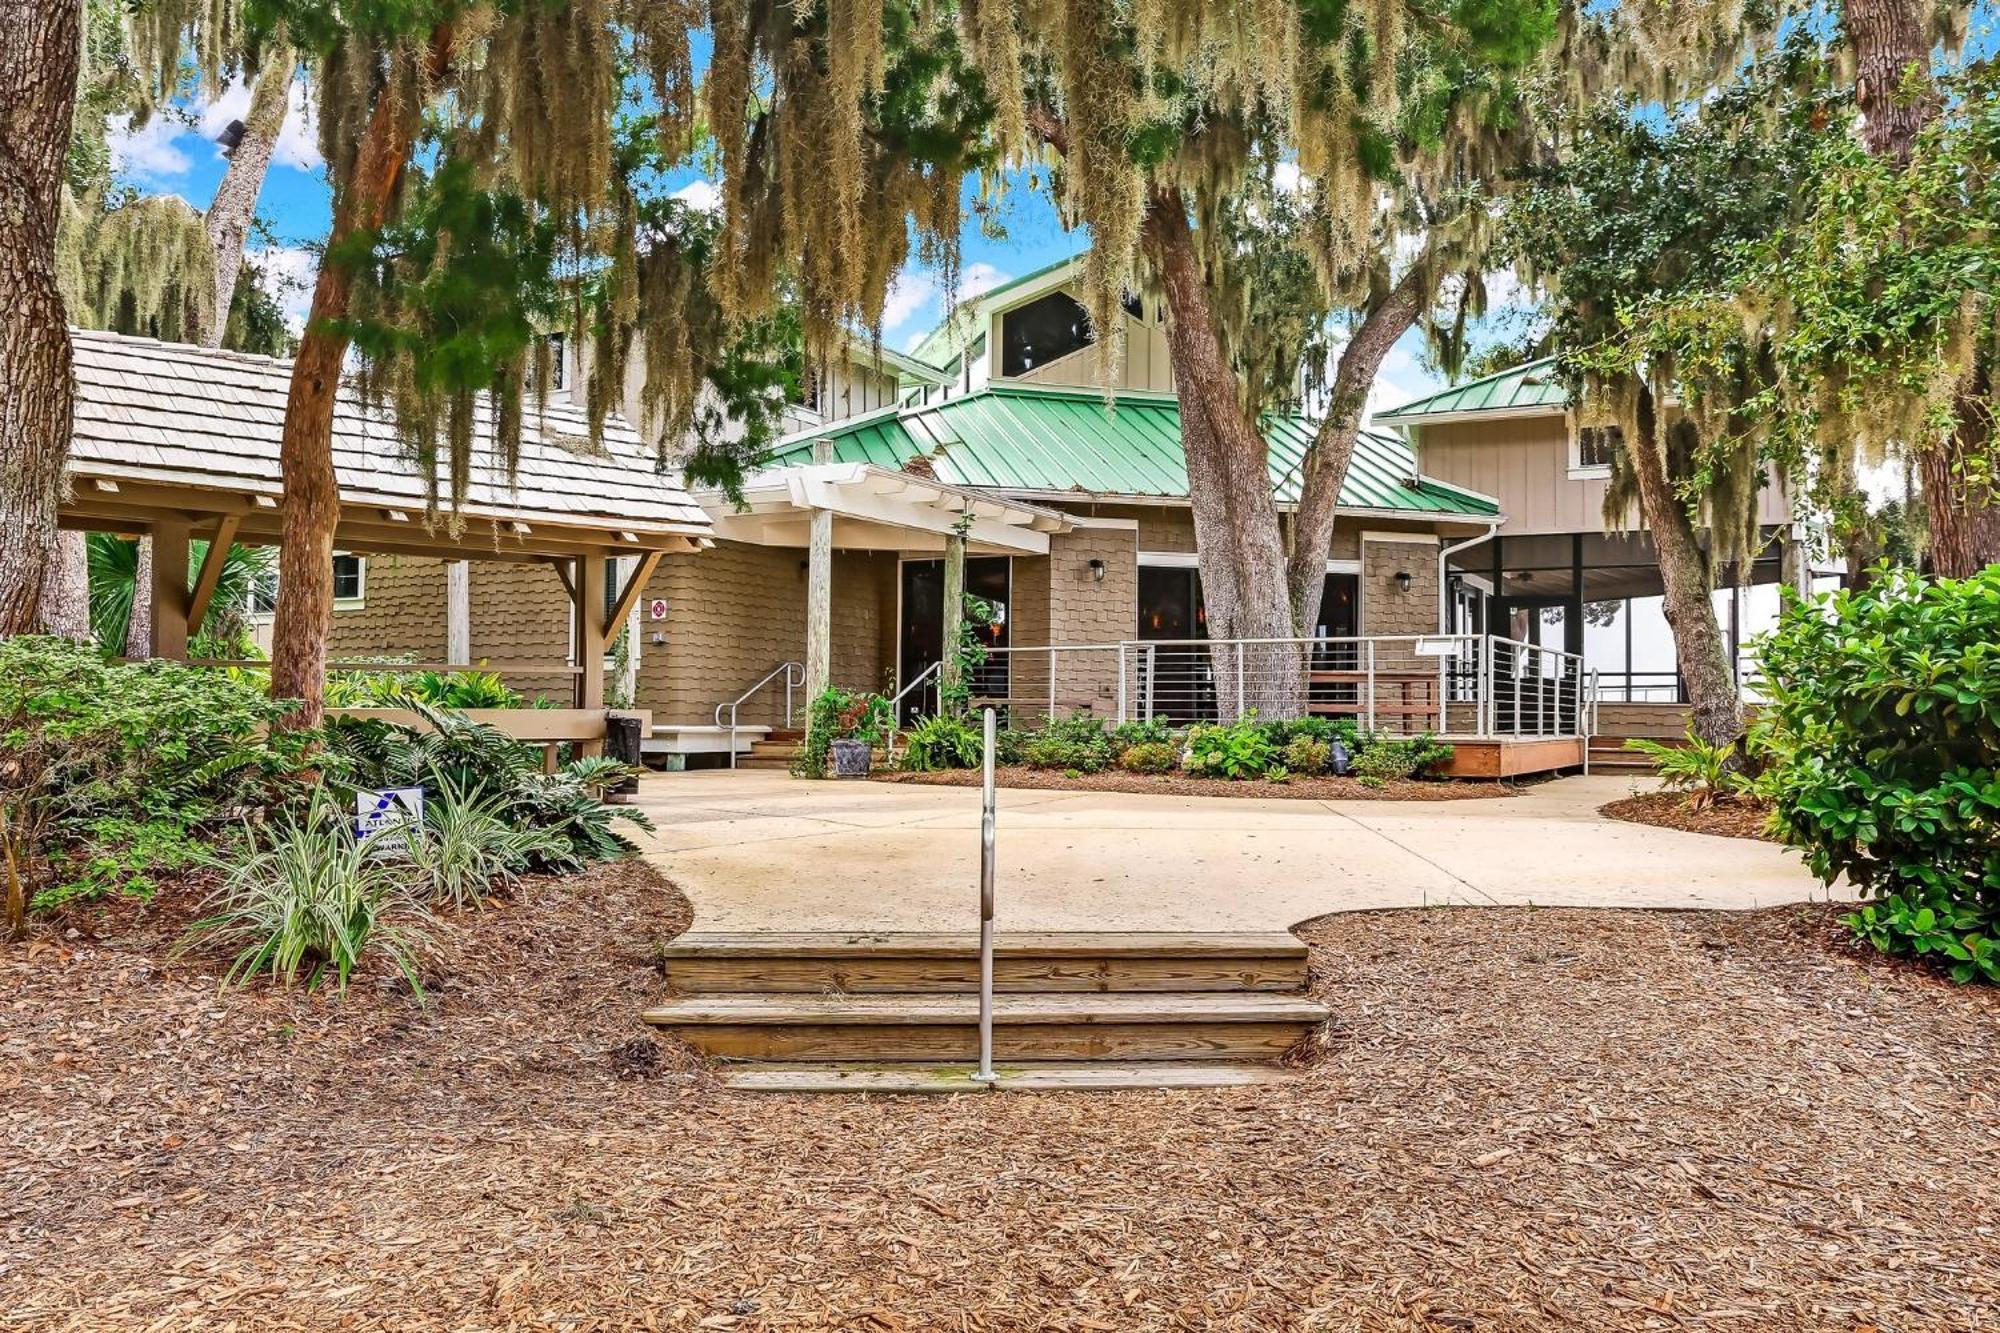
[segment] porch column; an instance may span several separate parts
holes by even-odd
[[[942,643],[940,674],[940,706],[953,689],[962,684],[956,652],[964,617],[964,569],[966,540],[963,534],[954,532],[945,537],[943,569]]]
[[[191,606],[188,574],[191,525],[184,516],[164,516],[153,521],[151,528],[153,555],[151,566],[151,621],[150,656],[185,661],[188,655],[188,625]]]
[[[469,622],[469,560],[454,560],[446,563],[447,587],[446,663],[453,666],[469,665],[471,661]]]
[[[830,686],[831,575],[833,544],[833,513],[823,508],[814,510],[810,522],[808,561],[807,616],[805,662],[805,687],[808,704]],[[818,440],[813,445],[813,462],[817,465],[833,462],[833,448],[831,440]]]
[[[600,554],[577,557],[573,582],[573,615],[578,672],[575,678],[575,706],[582,709],[604,708],[604,657],[606,649],[605,604],[605,559]]]

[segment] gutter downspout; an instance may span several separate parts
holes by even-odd
[[[1435,632],[1442,634],[1447,632],[1448,606],[1447,576],[1448,560],[1451,555],[1496,538],[1498,529],[1505,520],[1495,519],[1484,533],[1441,548],[1438,557],[1438,573],[1437,584],[1438,612]]]

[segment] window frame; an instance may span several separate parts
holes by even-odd
[[[1579,427],[1570,432],[1567,440],[1568,460],[1567,474],[1570,480],[1601,480],[1610,478],[1612,467],[1608,454],[1603,462],[1586,462],[1584,452],[1584,436],[1590,433],[1608,441],[1609,447],[1614,452],[1622,438],[1622,433],[1616,425],[1615,426]],[[1619,433],[1615,439],[1610,436],[1613,431]]]
[[[365,607],[367,582],[367,557],[360,554],[337,550],[332,554],[335,563],[333,608],[337,610],[353,610]],[[352,560],[355,567],[355,593],[343,597],[338,590],[338,562],[342,560]]]

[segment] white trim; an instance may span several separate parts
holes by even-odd
[[[1608,465],[1592,466],[1573,465],[1567,469],[1567,478],[1572,481],[1609,480],[1612,470]]]
[[[1086,528],[1102,530],[1137,531],[1140,523],[1137,519],[1125,518],[1070,515],[1074,526],[1080,529]]]
[[[1366,543],[1371,541],[1389,543],[1435,546],[1440,544],[1441,538],[1436,533],[1412,533],[1381,531],[1363,531],[1360,535],[1361,542]]]
[[[1142,551],[1137,554],[1137,564],[1141,567],[1185,569],[1198,569],[1198,555],[1192,552]],[[1326,574],[1358,575],[1363,571],[1360,560],[1329,558],[1326,562]]]

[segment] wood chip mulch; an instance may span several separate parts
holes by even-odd
[[[1990,1328],[2000,1293],[2000,996],[1858,957],[1834,941],[1820,907],[1737,915],[1444,908],[1338,916],[1310,925],[1315,989],[1337,1013],[1325,1048],[1290,1085],[1209,1092],[809,1098],[725,1092],[636,1020],[662,986],[653,952],[687,917],[678,896],[635,863],[524,891],[519,901],[440,928],[430,1010],[392,986],[363,983],[343,1001],[261,990],[219,996],[212,975],[159,962],[163,938],[142,921],[107,939],[48,930],[0,952],[0,1328],[1420,1330],[1914,1330]]]
[[[1041,790],[1118,792],[1130,794],[1316,800],[1440,801],[1514,796],[1516,788],[1504,783],[1463,780],[1386,780],[1381,787],[1370,787],[1351,777],[1295,776],[1284,782],[1191,777],[1181,774],[1141,774],[1118,770],[1071,776],[1062,771],[1012,766],[995,769],[997,786]],[[870,780],[940,786],[977,787],[982,779],[978,770],[944,770],[928,772],[877,772]]]
[[[1767,831],[1768,808],[1749,801],[1731,800],[1718,802],[1701,811],[1693,810],[1681,794],[1670,792],[1650,792],[1609,803],[1599,808],[1599,813],[1609,818],[1699,833],[1764,841],[1780,841]]]

